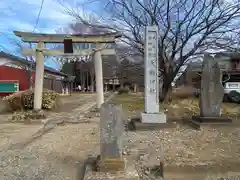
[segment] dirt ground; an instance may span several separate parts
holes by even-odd
[[[186,176],[193,174],[198,175],[200,179],[204,179],[207,174],[213,174],[233,172],[240,172],[240,160],[239,162],[240,154],[240,141],[239,137],[240,133],[240,128],[215,128],[205,127],[200,131],[194,130],[184,126],[179,126],[176,128],[172,128],[155,131],[147,131],[127,132],[125,136],[125,151],[127,155],[127,159],[134,159],[140,173],[144,179],[150,179],[149,176],[153,176],[153,180],[157,178],[154,177],[155,172],[150,173],[150,169],[160,164],[160,160],[164,162],[164,174],[167,179],[181,179],[180,175],[186,179],[193,179]]]
[[[0,134],[0,180],[47,180],[72,179],[70,180],[80,179],[82,167],[87,156],[93,154],[98,144],[98,138],[97,134],[98,130],[98,119],[91,118],[89,121],[85,122],[84,114],[88,107],[93,105],[96,99],[96,94],[75,94],[72,96],[62,98],[63,106],[61,112],[52,112],[48,115],[51,121],[56,121],[70,119],[78,120],[78,122],[61,124],[51,130],[50,132],[44,133],[39,137],[32,139],[44,125],[39,124],[37,125],[27,125],[19,123],[10,123],[1,119]],[[0,115],[0,118],[6,118],[6,115]]]
[[[51,120],[74,119],[78,120],[76,124],[66,123],[60,124],[48,132],[32,141],[25,142],[37,132],[43,125],[27,125],[16,123],[2,123],[0,127],[0,180],[68,180],[81,180],[83,173],[84,163],[88,156],[94,156],[99,154],[99,116],[98,112],[92,111],[88,114],[84,114],[88,105],[95,101],[96,95],[81,95],[77,94],[70,97],[64,97],[63,100],[66,108],[62,107],[61,112],[52,112],[50,115]],[[218,177],[230,176],[234,179],[239,179],[240,169],[240,127],[238,126],[216,127],[218,128],[205,127],[198,131],[177,122],[176,127],[172,128],[147,131],[125,132],[123,140],[124,147],[123,152],[128,161],[134,163],[142,180],[161,179],[158,175],[160,173],[154,167],[159,164],[160,160],[164,162],[164,173],[165,179],[187,180],[218,179]],[[135,116],[138,112],[143,110],[143,99],[141,95],[121,96],[116,95],[110,102],[117,102],[122,103],[127,116]],[[13,146],[17,144],[21,144],[24,146]]]
[[[160,160],[164,162],[164,175],[166,179],[185,179],[194,180],[211,179],[217,179],[220,177],[231,176],[232,179],[240,179],[240,128],[239,124],[240,106],[232,104],[224,104],[223,106],[225,115],[229,115],[234,118],[234,122],[236,126],[203,127],[201,130],[195,130],[176,121],[176,127],[156,130],[146,131],[126,132],[124,140],[124,149],[127,159],[131,159],[134,160],[142,179],[158,179],[159,170],[157,171],[156,165],[160,165]],[[184,116],[188,117],[197,113],[198,108],[195,100],[181,100],[180,102],[174,101],[169,104],[164,104],[162,108],[168,116],[177,120],[181,120]],[[143,111],[144,105],[142,95],[117,95],[112,101],[121,103],[129,117],[139,116],[139,111]],[[188,103],[194,101],[192,106]]]
[[[22,149],[17,149],[5,151],[1,151],[0,175],[1,179],[6,180],[56,180],[60,179],[65,180],[69,179],[70,180],[80,179],[82,174],[82,167],[87,156],[93,154],[98,144],[98,136],[96,135],[97,129],[97,123],[92,123],[90,124],[77,124],[72,125],[60,126],[56,128]]]

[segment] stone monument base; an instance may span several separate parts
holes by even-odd
[[[141,122],[144,123],[155,123],[157,124],[166,123],[166,116],[164,112],[160,112],[158,113],[141,113]]]
[[[96,165],[97,165],[98,169],[98,171],[105,172],[109,172],[124,171],[126,167],[126,160],[118,158],[108,158],[110,159],[99,160]]]
[[[127,124],[127,130],[134,131],[138,130],[141,131],[157,130],[161,129],[174,128],[176,127],[176,123],[170,120],[167,120],[166,123],[142,123],[140,118],[134,118],[130,120]]]
[[[103,161],[99,161],[100,169],[100,171],[94,171],[93,168],[93,164],[87,164],[86,167],[84,176],[84,180],[139,180],[139,176],[134,166],[133,165],[131,166],[124,161],[124,169],[122,165],[123,165],[122,161],[117,161],[113,162],[113,160],[109,160],[112,162],[110,162],[107,160]],[[118,165],[117,165],[117,169],[116,167],[115,164],[120,164],[120,168],[118,168]],[[104,167],[104,164],[108,164],[107,167]],[[110,167],[111,164],[114,167]],[[118,170],[121,169],[123,170]]]
[[[232,119],[228,117],[224,117],[220,116],[212,117],[196,116],[194,116],[193,115],[192,120],[200,123],[231,123],[232,121]]]
[[[134,131],[139,130],[153,130],[158,129],[169,128],[176,127],[174,126],[176,125],[171,122],[169,122],[167,123],[166,115],[163,113],[157,113],[153,114],[145,113],[141,113],[141,115],[140,119],[131,119],[131,120],[127,125],[127,129],[130,130]]]
[[[192,119],[188,120],[187,123],[192,127],[195,129],[200,129],[202,125],[203,126],[215,126],[224,125],[232,123],[232,119],[228,117],[223,117],[219,116],[215,117],[209,117],[197,116],[193,116]]]

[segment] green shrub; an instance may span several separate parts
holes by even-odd
[[[4,98],[8,103],[11,109],[14,111],[22,110],[33,109],[34,103],[34,90],[25,90],[27,91],[18,92]],[[59,95],[57,92],[46,89],[43,89],[42,98],[42,108],[45,109],[50,109],[54,108],[57,104]]]

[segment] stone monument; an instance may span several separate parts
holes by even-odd
[[[193,119],[201,123],[202,122],[228,122],[232,120],[230,119],[225,117],[221,117],[221,105],[223,100],[224,92],[224,88],[222,84],[222,73],[219,65],[217,61],[215,61],[213,57],[209,55],[205,55],[204,58],[202,66],[201,84],[200,97],[199,105],[200,107],[200,116],[194,116]]]
[[[124,123],[122,111],[122,106],[113,104],[104,103],[101,107],[100,112],[100,155],[97,159],[93,164],[95,171],[86,168],[84,180],[125,180],[138,180],[139,178],[137,171],[135,169],[134,165],[124,159],[122,153],[122,141],[124,129]]]
[[[146,26],[145,41],[145,54],[144,58],[145,74],[144,72],[145,78],[145,110],[146,111],[141,114],[141,122],[144,123],[166,123],[166,116],[163,112],[159,112],[159,88],[158,67],[158,27],[156,26],[148,26],[147,28]]]
[[[120,105],[108,104],[103,104],[101,108],[100,125],[100,154],[101,160],[99,165],[100,171],[112,171],[110,170],[116,171],[121,170],[122,172],[125,168],[125,163],[123,158],[122,157],[122,137],[124,130],[124,123],[122,115],[122,108]],[[116,162],[115,164],[112,162]]]

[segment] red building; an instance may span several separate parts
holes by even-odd
[[[32,83],[34,88],[35,72],[35,63],[31,63],[31,62],[19,57],[2,52],[0,52],[0,83],[11,82],[18,82],[18,90],[21,91],[29,89]],[[67,75],[59,71],[52,68],[46,67],[45,66],[44,79],[44,88],[54,90],[60,93],[61,92],[63,87],[62,80],[66,78],[68,76]],[[0,96],[5,96],[11,93],[8,92],[4,92],[4,88],[0,86]]]

